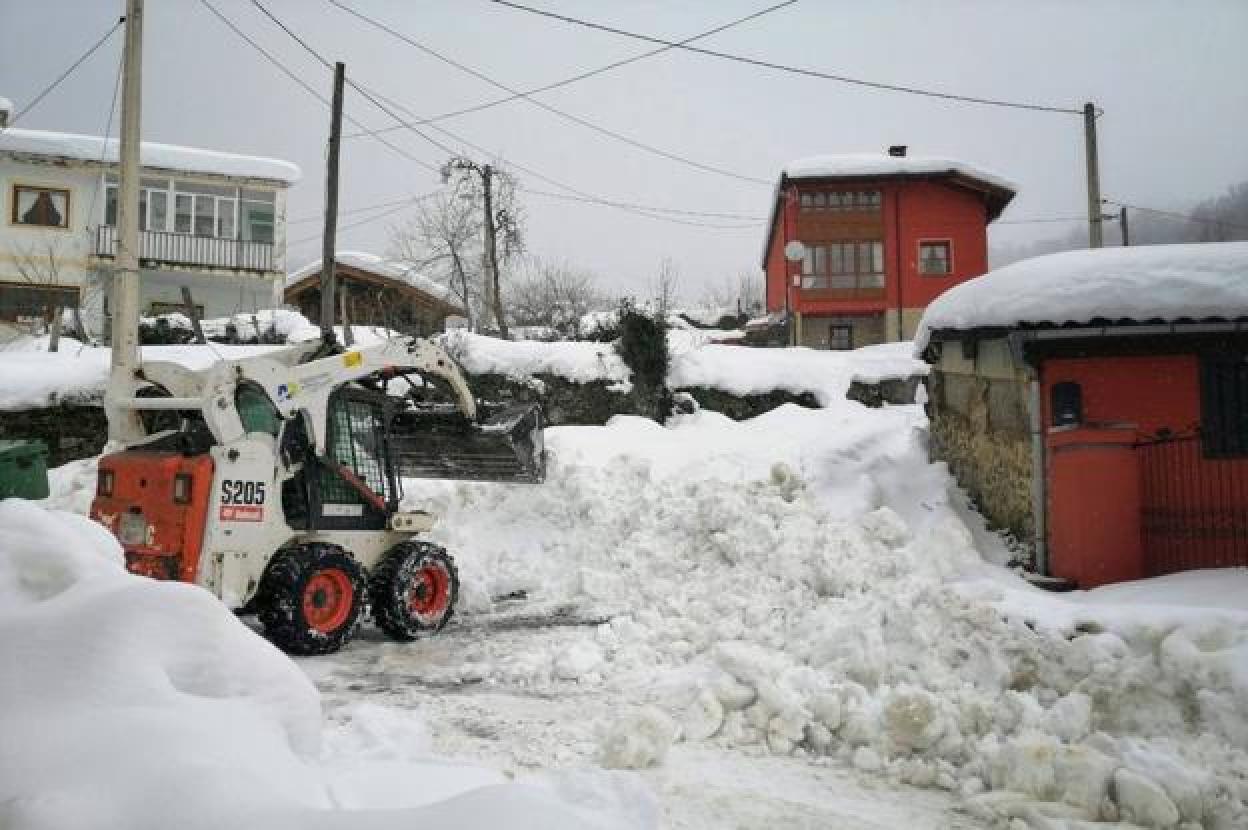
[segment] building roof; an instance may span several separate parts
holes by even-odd
[[[915,349],[921,353],[934,331],[1047,326],[1129,321],[1135,323],[1248,319],[1248,241],[1107,248],[1064,252],[1016,262],[954,287],[929,304],[916,334]]]
[[[995,220],[1012,200],[1018,189],[1016,185],[1004,177],[964,161],[942,157],[894,156],[883,153],[856,153],[852,154],[828,154],[805,157],[791,161],[783,167],[774,192],[770,218],[762,255],[762,264],[765,268],[785,185],[790,181],[847,179],[852,180],[890,178],[923,178],[942,177],[957,185],[984,193],[987,205],[988,222]]]
[[[335,266],[344,266],[397,282],[403,283],[457,309],[460,303],[444,286],[421,274],[410,264],[369,253],[352,251],[340,251],[335,254]],[[322,260],[318,259],[304,265],[288,274],[285,285],[288,290],[320,275]]]
[[[144,141],[141,145],[141,163],[144,167],[177,171],[274,181],[290,185],[300,180],[301,171],[295,164],[282,160]],[[57,132],[10,128],[0,131],[0,154],[16,155],[25,154],[51,158],[117,164],[119,156],[119,139]]]

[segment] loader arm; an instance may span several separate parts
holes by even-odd
[[[289,355],[283,353],[223,361],[202,372],[191,373],[177,364],[149,363],[144,366],[144,378],[166,388],[173,396],[168,398],[132,398],[119,403],[124,407],[135,409],[198,409],[216,439],[223,443],[240,439],[246,434],[233,400],[239,382],[251,382],[261,387],[283,418],[290,418],[301,410],[306,412],[305,424],[317,455],[325,455],[329,404],[332,393],[344,384],[372,376],[386,377],[414,372],[442,380],[451,391],[456,407],[470,422],[477,419],[476,403],[466,380],[456,363],[442,348],[425,339],[395,338],[344,352],[293,365]]]

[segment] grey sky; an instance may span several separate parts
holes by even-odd
[[[1107,196],[1156,207],[1184,207],[1248,176],[1248,2],[937,2],[806,0],[706,40],[705,46],[831,72],[969,94],[1076,107],[1091,99],[1107,111],[1100,124],[1103,190]],[[913,153],[959,157],[996,171],[1018,183],[1021,193],[1002,219],[1080,215],[1084,211],[1082,126],[1075,116],[962,105],[796,77],[679,52],[669,52],[542,96],[550,104],[663,149],[769,181],[790,158],[820,153],[870,151],[905,142]],[[315,217],[321,212],[326,108],[256,55],[195,0],[148,0],[143,123],[145,138],[290,159],[302,167],[305,179],[291,191],[290,218]],[[689,169],[565,122],[522,100],[444,122],[448,129],[563,183],[609,198],[675,208],[761,215],[768,211],[771,189]],[[696,298],[699,283],[757,266],[763,229],[694,227],[652,220],[613,209],[525,195],[531,252],[592,269],[618,289],[642,291],[664,255],[675,258],[687,293]],[[528,89],[652,47],[525,14],[479,0],[344,0],[348,4],[512,86]],[[267,0],[268,7],[330,59],[344,60],[350,76],[423,115],[444,112],[498,97],[499,91],[376,31],[322,0]],[[0,92],[21,106],[117,19],[121,0],[0,1]],[[677,40],[771,4],[768,0],[589,2],[533,0],[533,5]],[[439,179],[367,137],[344,144],[341,206],[350,209],[434,190]],[[121,40],[119,35],[24,121],[26,127],[97,133],[105,126]],[[211,0],[223,13],[328,96],[330,75],[245,0]],[[383,252],[396,214],[341,233],[340,247]],[[319,221],[291,225],[291,267],[317,256]],[[1066,231],[1061,225],[999,225],[992,239],[1009,244]],[[404,130],[387,135],[411,154],[438,165],[446,154]],[[374,128],[394,122],[357,95],[348,94],[348,112]],[[520,182],[545,190],[557,189],[521,173]]]

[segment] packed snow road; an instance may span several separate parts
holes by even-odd
[[[431,640],[410,644],[391,644],[369,629],[338,655],[299,661],[321,692],[329,727],[328,756],[396,758],[432,755],[485,764],[518,776],[544,770],[595,769],[602,761],[603,730],[624,714],[663,700],[648,688],[608,688],[604,684],[562,680],[534,687],[524,674],[501,680],[479,667],[526,655],[568,652],[580,639],[580,621],[594,620],[562,606],[547,612],[516,612],[471,617]],[[806,757],[779,757],[710,744],[681,743],[670,748],[660,763],[640,773],[656,794],[664,828],[837,828],[853,830],[976,828],[989,826],[961,810],[956,799],[943,792],[899,786],[836,761]],[[349,729],[350,740],[332,741],[336,728]]]

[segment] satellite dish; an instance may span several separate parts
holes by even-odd
[[[806,247],[800,240],[792,240],[785,245],[784,252],[785,258],[791,262],[799,262],[805,259],[806,251]]]

